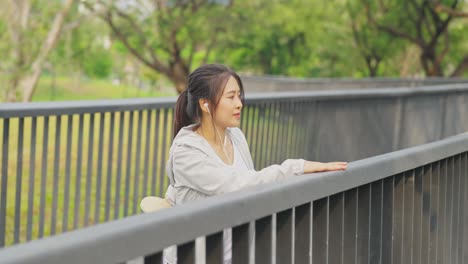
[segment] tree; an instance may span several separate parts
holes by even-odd
[[[66,0],[61,3],[44,4],[43,2],[36,0],[12,0],[5,1],[0,12],[1,19],[8,33],[8,46],[6,50],[4,63],[2,69],[6,72],[7,86],[4,97],[8,101],[17,101],[19,96],[26,102],[31,100],[46,61],[50,53],[56,45],[62,31],[67,16],[74,2],[73,0]],[[53,22],[49,21],[50,17],[53,17]]]
[[[463,4],[457,0],[445,0],[441,1],[421,0],[402,0],[380,1],[360,0],[367,13],[368,21],[380,31],[388,33],[396,39],[401,39],[414,44],[420,49],[420,62],[424,71],[427,76],[460,76],[468,67],[468,50],[462,55],[462,59],[454,63],[456,65],[451,73],[447,72],[447,65],[451,64],[445,61],[452,48],[452,37],[451,30],[456,21],[460,16],[456,16],[456,12],[460,12],[463,8]],[[446,12],[447,9],[441,9],[441,6],[446,7],[453,12]]]
[[[105,10],[100,17],[107,23],[113,33],[113,37],[124,45],[128,51],[146,66],[168,77],[175,85],[177,92],[181,93],[186,88],[188,76],[195,60],[199,63],[203,64],[207,62],[214,46],[225,30],[229,15],[230,1],[225,4],[221,1],[197,0],[191,1],[177,0],[171,1],[158,0],[154,1],[88,1],[84,2],[89,10]]]
[[[384,60],[386,58],[390,58],[403,49],[404,47],[398,39],[396,40],[386,32],[379,31],[379,30],[368,23],[365,11],[357,2],[349,1],[346,3],[353,40],[356,45],[360,55],[364,61],[368,72],[368,76],[375,77],[379,75],[379,68]]]

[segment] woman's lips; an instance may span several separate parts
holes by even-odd
[[[239,119],[241,115],[240,114],[239,112],[238,114],[234,114],[234,117]]]

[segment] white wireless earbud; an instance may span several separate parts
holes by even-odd
[[[204,103],[204,105],[208,112],[210,113],[209,106],[208,108],[208,103]]]

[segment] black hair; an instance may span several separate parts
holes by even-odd
[[[188,79],[188,85],[185,91],[180,94],[177,100],[175,108],[174,131],[174,138],[182,127],[195,123],[201,118],[201,110],[199,104],[199,99],[205,99],[210,103],[212,112],[213,115],[226,85],[231,76],[236,79],[240,90],[242,103],[244,104],[244,91],[242,82],[239,76],[232,70],[226,66],[221,64],[206,64],[198,68],[191,73]]]

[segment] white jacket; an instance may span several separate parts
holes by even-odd
[[[280,165],[272,165],[259,171],[255,171],[252,159],[247,142],[243,133],[239,128],[228,128],[226,132],[238,149],[244,162],[248,166],[249,172],[239,172],[233,167],[225,165],[217,156],[215,152],[206,140],[192,130],[196,124],[185,127],[181,129],[175,138],[171,147],[166,168],[170,183],[166,193],[166,197],[173,206],[206,197],[230,192],[261,184],[283,180],[289,177],[296,175],[303,174],[304,163],[304,159],[289,159],[285,161]]]

